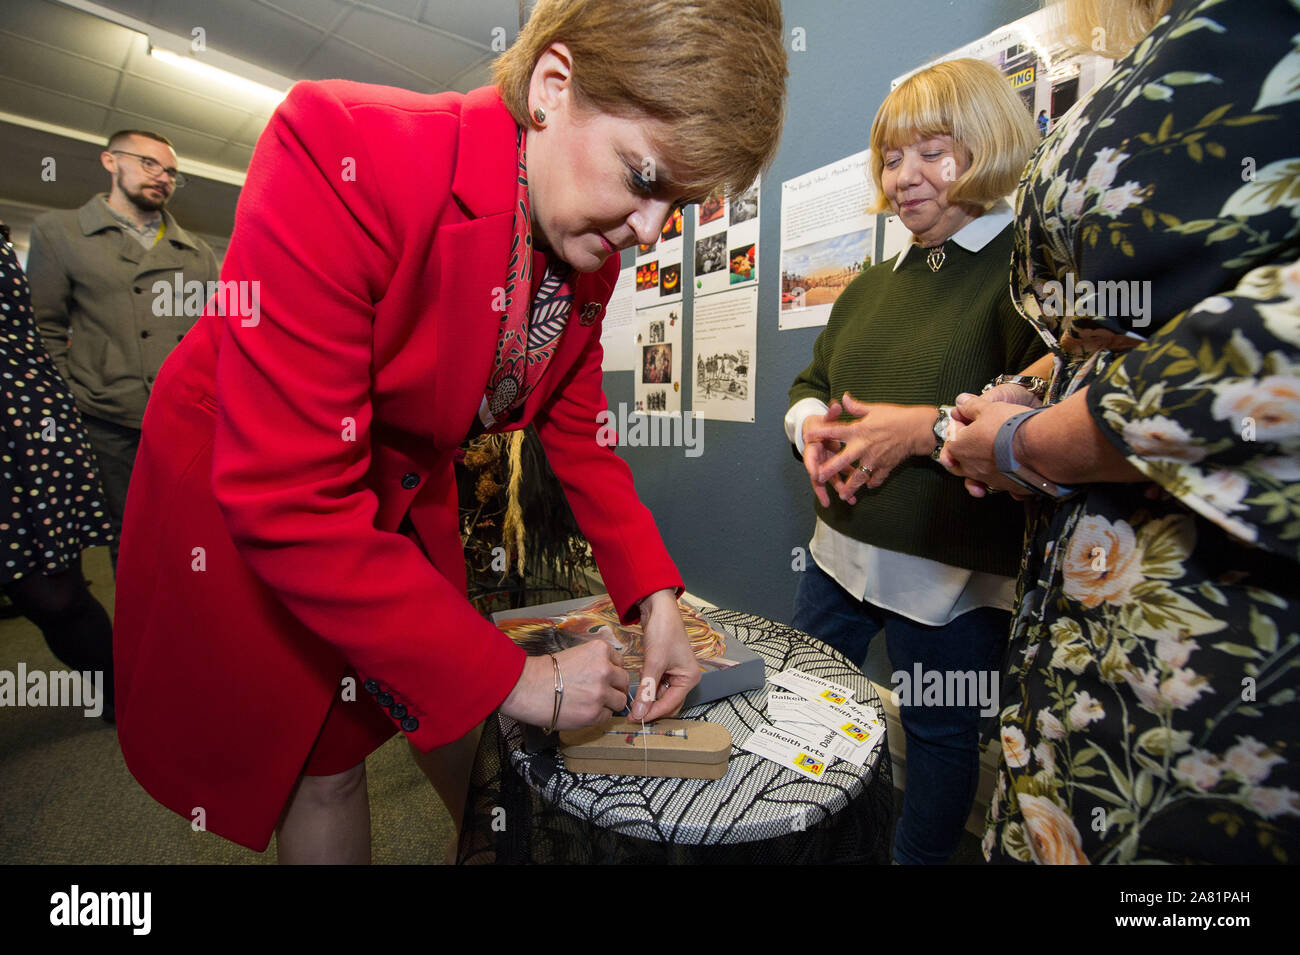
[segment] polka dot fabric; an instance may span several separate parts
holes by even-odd
[[[69,567],[86,547],[107,543],[112,535],[93,455],[71,393],[46,350],[35,324],[28,285],[4,226],[0,224],[0,585],[34,573],[49,573]]]

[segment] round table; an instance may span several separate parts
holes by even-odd
[[[888,863],[893,815],[893,786],[887,738],[881,739],[862,768],[837,759],[820,780],[810,780],[738,747],[756,726],[765,723],[768,686],[684,710],[681,716],[723,724],[732,733],[733,743],[727,775],[716,781],[568,773],[555,749],[526,753],[524,727],[499,713],[488,719],[474,767],[458,858],[459,863],[792,863],[797,862]],[[841,654],[797,630],[751,614],[712,609],[705,612],[763,657],[768,677],[790,667],[852,687],[855,701],[881,708],[875,692],[867,677]]]

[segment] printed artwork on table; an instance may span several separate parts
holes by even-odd
[[[502,631],[530,655],[557,653],[595,639],[603,640],[622,653],[625,669],[637,680],[644,661],[643,630],[639,624],[622,624],[609,596],[604,596],[560,616],[511,618],[501,624]],[[726,659],[727,635],[715,628],[694,608],[679,600],[684,628],[692,650],[698,660]]]

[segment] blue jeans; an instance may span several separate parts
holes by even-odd
[[[913,677],[917,663],[924,672],[974,671],[981,685],[999,688],[998,674],[1010,626],[1010,612],[983,607],[960,615],[945,626],[927,626],[852,596],[812,561],[797,589],[793,627],[827,643],[861,666],[873,637],[884,628],[892,667]],[[906,777],[902,817],[895,831],[893,859],[900,864],[944,864],[957,847],[978,786],[980,705],[922,705],[919,686],[911,699],[901,699],[900,714],[906,737]]]

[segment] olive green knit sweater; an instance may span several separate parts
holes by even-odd
[[[924,255],[913,249],[896,272],[891,260],[865,270],[837,299],[828,324],[815,344],[813,361],[796,379],[789,393],[790,405],[809,396],[826,402],[847,392],[860,401],[913,405],[952,404],[959,392],[977,392],[998,373],[1018,373],[1046,351],[1044,344],[1011,303],[1008,279],[1012,244],[1010,224],[976,254],[948,241],[945,262],[938,272],[931,271]],[[829,509],[815,504],[818,515],[836,530],[859,541],[964,568],[1012,576],[1018,571],[1023,525],[1023,507],[1004,493],[976,500],[966,493],[962,481],[926,457],[911,457],[896,468],[880,488],[860,494],[852,507],[832,495]]]

